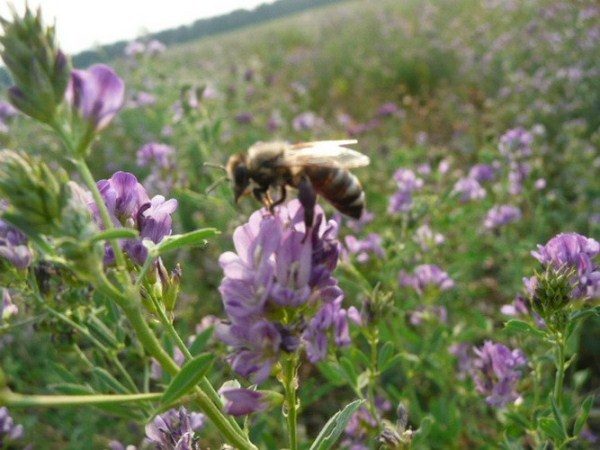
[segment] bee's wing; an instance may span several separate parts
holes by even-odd
[[[320,141],[296,144],[289,147],[285,150],[282,160],[282,164],[293,167],[308,166],[340,167],[348,169],[365,166],[370,163],[370,158],[360,152],[342,146],[345,145],[355,144],[357,140],[339,140],[337,141]]]

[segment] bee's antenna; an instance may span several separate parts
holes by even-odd
[[[215,169],[219,169],[226,173],[227,173],[227,169],[223,165],[205,162],[203,164],[204,167],[207,167]]]
[[[225,181],[229,180],[227,176],[223,176],[225,177],[221,177],[214,182],[205,189],[205,195],[207,195],[209,194],[221,184]]]

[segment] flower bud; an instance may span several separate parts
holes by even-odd
[[[57,106],[62,102],[69,78],[70,69],[67,57],[61,52],[56,43],[54,27],[46,27],[42,21],[40,9],[35,14],[27,7],[22,17],[13,11],[13,21],[0,18],[4,34],[0,36],[1,56],[12,76],[14,84],[9,90],[9,99],[13,105],[24,113],[42,122],[49,123],[53,121]]]
[[[2,150],[0,154],[0,196],[9,201],[10,207],[2,216],[30,237],[43,234],[48,235],[55,233],[60,223],[61,212],[64,205],[63,187],[66,183],[66,176],[63,171],[51,169],[43,162],[29,155],[9,150]]]

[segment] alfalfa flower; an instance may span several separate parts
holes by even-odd
[[[62,101],[69,77],[70,68],[66,56],[57,46],[54,27],[46,27],[42,20],[40,9],[35,14],[27,7],[21,18],[14,11],[12,21],[0,18],[4,34],[0,38],[0,42],[2,46],[1,55],[12,77],[14,85],[9,89],[9,100],[18,109],[24,113],[44,123],[51,123],[54,119],[57,107]]]
[[[1,288],[0,289],[2,292],[2,301],[0,313],[0,319],[3,321],[7,321],[13,316],[17,314],[19,310],[18,306],[13,303],[12,299],[8,290],[9,289]]]
[[[351,235],[346,236],[345,241],[347,249],[350,255],[355,255],[356,259],[359,263],[367,263],[372,257],[385,258],[385,251],[382,246],[383,239],[378,233],[369,233],[365,239],[357,239],[355,236]]]
[[[453,193],[460,195],[461,202],[465,203],[470,201],[479,200],[486,196],[486,191],[475,178],[467,177],[458,180],[455,184],[453,189]]]
[[[489,230],[495,230],[514,222],[519,221],[522,215],[520,208],[510,205],[498,205],[491,208],[488,212],[484,220],[484,227]]]
[[[341,306],[343,294],[332,274],[338,262],[339,244],[336,238],[338,225],[333,221],[325,222],[323,211],[317,207],[315,223],[307,236],[303,221],[303,211],[299,202],[294,200],[271,215],[262,210],[254,213],[246,224],[237,228],[233,237],[236,252],[225,252],[219,259],[225,275],[220,290],[228,320],[217,327],[217,335],[233,349],[229,359],[234,370],[256,383],[264,382],[284,353],[293,353],[304,347],[311,362],[318,361],[326,355],[330,333],[337,345],[347,345],[349,341],[346,312]]]
[[[502,407],[518,399],[517,385],[522,376],[521,370],[527,363],[527,359],[520,349],[511,350],[502,344],[486,341],[481,348],[473,348],[476,356],[472,361],[472,377],[475,383],[477,391],[481,394],[486,396],[487,403],[491,406],[498,407]]]
[[[173,449],[182,450],[200,450],[200,446],[195,436],[196,431],[200,430],[205,425],[205,417],[202,413],[188,412],[183,406],[178,409],[172,409],[161,415],[156,416],[153,421],[147,424],[145,428],[146,436],[149,441],[155,445],[158,450],[169,450]]]
[[[428,224],[424,224],[419,227],[415,232],[414,239],[420,246],[422,250],[426,252],[431,250],[431,249],[444,243],[446,238],[440,233],[433,231]]]
[[[168,145],[155,142],[149,142],[140,148],[137,153],[137,164],[142,167],[151,166],[149,165],[155,164],[160,168],[169,168],[171,164],[171,158],[175,151],[175,149]]]
[[[224,409],[227,414],[235,416],[241,416],[264,411],[282,402],[282,397],[279,393],[268,391],[261,391],[231,386],[226,384],[218,391],[224,399]]]
[[[89,128],[94,131],[100,131],[108,125],[123,106],[125,97],[125,86],[123,81],[110,66],[102,64],[96,64],[85,70],[73,70],[66,93],[67,100],[77,112],[87,123]]]
[[[143,242],[144,238],[158,244],[166,236],[171,234],[172,228],[172,216],[178,205],[175,199],[167,199],[161,195],[157,195],[150,199],[146,191],[132,173],[118,171],[109,179],[101,180],[96,183],[106,206],[114,226],[136,229],[140,235],[140,239],[129,239],[121,245],[133,261],[139,264],[143,264],[149,252]],[[89,205],[96,222],[100,228],[104,227],[96,204],[90,198]],[[113,247],[106,245],[105,263],[109,264],[114,261]]]
[[[32,253],[28,245],[27,237],[19,230],[15,227],[4,221],[0,220],[0,258],[4,259],[14,266],[19,269],[23,269],[29,266],[32,260]]]
[[[403,271],[400,272],[399,277],[399,282],[401,285],[413,288],[419,295],[423,295],[427,290],[433,288],[442,291],[448,290],[454,287],[454,282],[450,276],[443,270],[439,266],[431,264],[423,264],[415,267],[413,274],[411,275]]]
[[[413,205],[413,193],[422,188],[424,183],[422,179],[416,176],[412,170],[401,168],[395,172],[394,177],[397,184],[397,190],[390,199],[388,210],[391,214],[395,214],[410,211]]]

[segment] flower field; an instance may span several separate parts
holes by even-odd
[[[12,80],[0,99],[0,449],[311,449],[593,449],[600,443],[600,7],[595,1],[350,0],[176,46],[145,37],[129,43],[121,57],[87,67],[73,67],[42,12],[29,11],[1,20],[0,53]],[[280,152],[275,160],[259,159],[269,151]]]

